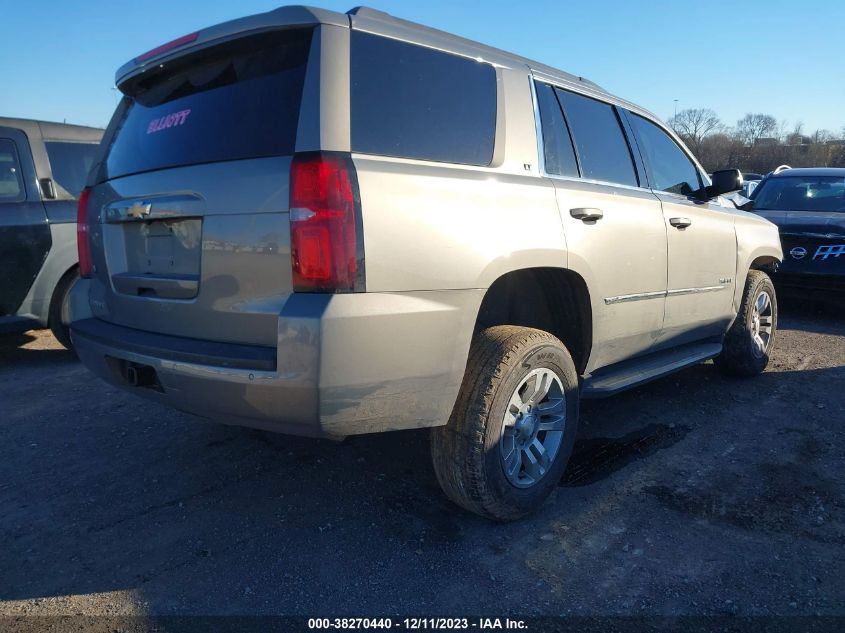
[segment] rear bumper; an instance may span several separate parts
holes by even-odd
[[[145,332],[94,319],[86,311],[87,283],[75,288],[71,303],[72,317],[71,333],[77,353],[85,365],[104,380],[145,397],[217,421],[303,436],[330,437],[446,424],[463,377],[475,316],[484,291],[475,290],[409,293],[370,293],[339,295],[291,295],[278,318],[278,347],[270,348],[210,342]],[[151,367],[155,373],[155,383],[136,387],[127,375],[127,367]]]

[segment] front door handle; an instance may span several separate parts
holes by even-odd
[[[679,229],[684,229],[690,226],[692,223],[690,219],[685,217],[675,217],[669,219],[669,224]]]
[[[596,221],[603,217],[603,210],[596,208],[574,208],[570,210],[570,214],[573,218],[581,220],[585,222]]]

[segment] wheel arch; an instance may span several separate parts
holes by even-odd
[[[766,272],[773,272],[777,267],[781,260],[775,256],[768,254],[770,255],[761,255],[752,261],[749,266],[749,270],[758,270]]]
[[[531,267],[508,271],[496,278],[486,291],[479,307],[474,326],[473,335],[485,328],[497,325],[513,325],[537,328],[551,333],[562,341],[571,354],[578,374],[582,373],[587,365],[592,348],[593,324],[589,290],[583,277],[571,270],[557,267]]]
[[[749,213],[740,213],[736,219],[737,257],[735,294],[734,295],[734,307],[737,311],[740,305],[748,271],[754,269],[766,271],[772,271],[783,258],[783,254],[778,227],[767,220]]]

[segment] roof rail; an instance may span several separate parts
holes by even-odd
[[[457,42],[461,42],[483,50],[491,51],[526,64],[531,68],[546,73],[551,72],[556,75],[562,75],[573,82],[583,84],[603,93],[608,94],[602,87],[587,78],[556,69],[507,51],[502,50],[455,34],[391,15],[383,11],[364,6],[355,6],[345,13],[351,17],[356,17],[401,25],[422,33],[435,34],[450,38]]]

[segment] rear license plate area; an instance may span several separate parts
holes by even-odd
[[[125,256],[121,269],[111,271],[115,291],[121,294],[167,299],[192,299],[198,295],[201,262],[202,218],[173,218],[140,222],[125,222],[118,225],[121,230]]]
[[[201,219],[197,218],[160,220],[137,223],[123,223],[123,227],[127,258],[127,272],[156,275],[187,274],[198,274],[200,262],[201,240]]]

